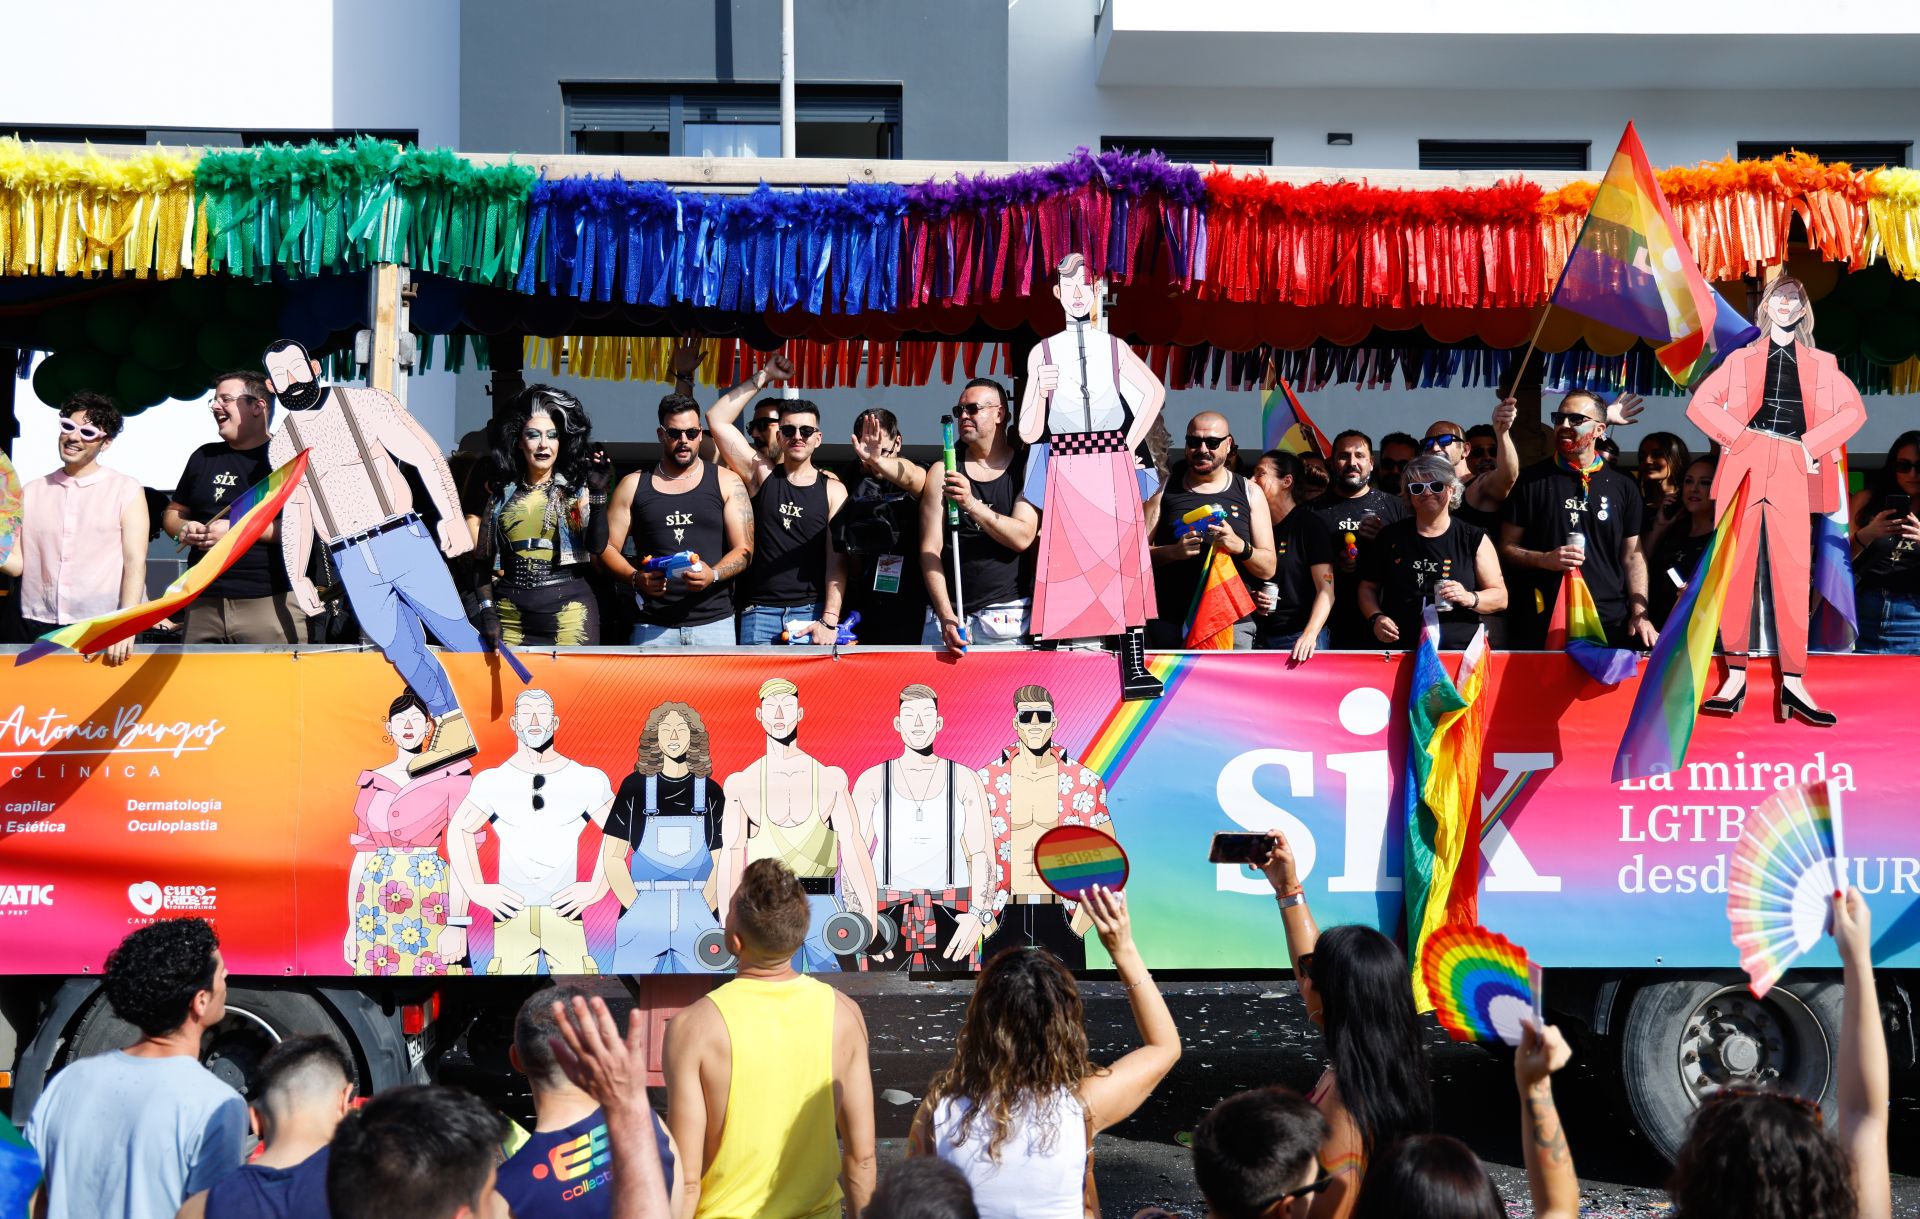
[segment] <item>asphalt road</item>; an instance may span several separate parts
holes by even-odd
[[[1151,1203],[1195,1218],[1204,1212],[1181,1138],[1219,1098],[1245,1088],[1279,1083],[1305,1092],[1326,1065],[1321,1043],[1291,982],[1172,983],[1168,998],[1186,1049],[1174,1072],[1135,1116],[1097,1140],[1096,1175],[1105,1215],[1124,1217]],[[861,1002],[871,1032],[882,1168],[902,1155],[909,1121],[929,1079],[949,1055],[972,986],[968,983],[908,982],[871,976],[841,982]],[[1636,1137],[1615,1093],[1616,1064],[1578,1059],[1556,1078],[1556,1095],[1583,1180],[1583,1214],[1598,1217],[1665,1215],[1670,1211],[1661,1187],[1668,1166]],[[1434,1025],[1430,1038],[1438,1128],[1468,1142],[1487,1165],[1515,1217],[1530,1214],[1510,1062],[1476,1047],[1455,1045]],[[1137,1043],[1126,1002],[1118,983],[1083,983],[1094,1058],[1109,1061]],[[1920,1173],[1920,1107],[1906,1101],[1896,1114],[1892,1143],[1896,1173]],[[1920,1178],[1895,1178],[1895,1214],[1920,1217]]]

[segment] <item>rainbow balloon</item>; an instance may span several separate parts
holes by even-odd
[[[1129,875],[1128,858],[1116,840],[1102,830],[1087,826],[1061,825],[1045,832],[1035,844],[1035,868],[1043,882],[1057,895],[1070,900],[1082,900],[1087,889],[1098,885],[1117,892],[1123,888]]]
[[[1454,1040],[1483,1042],[1497,1039],[1511,1045],[1520,1045],[1523,1020],[1530,1015],[1538,1016],[1527,955],[1521,947],[1479,925],[1447,924],[1430,934],[1421,961],[1422,974],[1439,1021]]]
[[[1828,927],[1831,895],[1846,887],[1840,792],[1824,782],[1777,792],[1749,814],[1729,865],[1727,906],[1733,941],[1756,998],[1763,997],[1798,957],[1816,945]]]

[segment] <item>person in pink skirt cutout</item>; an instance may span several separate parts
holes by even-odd
[[[1162,686],[1146,667],[1144,629],[1156,606],[1140,486],[1133,456],[1157,418],[1166,395],[1162,383],[1126,344],[1091,325],[1091,315],[1101,282],[1089,282],[1084,257],[1076,252],[1060,260],[1054,292],[1064,308],[1069,328],[1045,339],[1032,350],[1019,419],[1020,438],[1029,445],[1046,444],[1044,487],[1033,617],[1034,635],[1052,640],[1119,636],[1123,698],[1159,698]]]

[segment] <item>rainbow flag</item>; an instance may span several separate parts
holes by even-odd
[[[1278,378],[1276,387],[1268,391],[1262,405],[1262,434],[1263,450],[1279,449],[1291,453],[1315,452],[1323,456],[1330,454],[1330,445],[1326,436],[1311,419],[1298,400],[1286,378]]]
[[[1173,695],[1193,669],[1197,657],[1176,653],[1162,653],[1148,657],[1148,670],[1163,683],[1162,697],[1151,700],[1118,700],[1093,737],[1080,763],[1101,776],[1103,783],[1111,790],[1158,718],[1173,702]]]
[[[1447,676],[1438,651],[1439,633],[1437,612],[1428,606],[1416,656],[1410,705],[1405,805],[1406,844],[1403,863],[1409,957],[1415,1000],[1421,1012],[1434,1007],[1419,968],[1428,937],[1450,922],[1476,922],[1479,863],[1478,784],[1487,703],[1488,657],[1485,627],[1480,628],[1464,653],[1453,678]]]
[[[89,656],[136,634],[192,602],[260,538],[282,509],[307,468],[308,450],[304,450],[241,496],[235,507],[246,509],[200,561],[181,574],[158,599],[50,631],[16,657],[16,667],[65,647]]]
[[[1648,340],[1668,375],[1684,389],[1700,381],[1725,354],[1753,340],[1759,331],[1734,310],[1705,279],[1668,207],[1632,123],[1628,124],[1549,303]]]
[[[1638,668],[1638,655],[1630,649],[1613,648],[1607,644],[1605,628],[1585,578],[1580,569],[1570,569],[1563,574],[1563,581],[1549,624],[1546,642],[1547,650],[1562,649],[1595,680],[1606,685],[1615,685],[1634,675]]]
[[[1814,650],[1826,652],[1852,652],[1858,633],[1858,618],[1851,561],[1848,511],[1850,486],[1847,457],[1844,448],[1828,473],[1829,481],[1838,485],[1833,491],[1836,510],[1814,518],[1812,584],[1815,597],[1809,629],[1809,643]]]
[[[1205,557],[1205,575],[1197,588],[1187,621],[1184,644],[1187,649],[1210,650],[1230,650],[1233,646],[1233,625],[1254,612],[1255,605],[1231,557],[1210,544]]]
[[[5,1116],[0,1116],[0,1219],[24,1219],[29,1213],[29,1207],[42,1178],[42,1171],[36,1151]]]
[[[1712,539],[1662,631],[1638,691],[1613,766],[1613,781],[1618,782],[1677,771],[1683,763],[1703,697],[1707,696],[1707,682],[1751,484],[1745,478],[1722,516]]]
[[[15,470],[4,451],[0,451],[0,564],[10,557],[18,536],[23,507],[23,492],[22,485]]]

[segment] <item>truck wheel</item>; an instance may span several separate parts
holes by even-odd
[[[1820,1101],[1831,1126],[1836,1104],[1832,1086],[1833,1062],[1838,1042],[1842,989],[1837,982],[1808,982],[1776,986],[1764,1000],[1755,1000],[1744,982],[1695,979],[1657,982],[1635,993],[1624,1027],[1621,1052],[1626,1098],[1645,1138],[1671,1161],[1684,1140],[1691,1115],[1703,1099],[1723,1086],[1772,1086]]]
[[[332,1038],[358,1062],[363,1094],[368,1094],[364,1056],[356,1055],[354,1045],[328,1010],[315,997],[297,992],[233,986],[228,991],[226,1016],[203,1040],[202,1062],[220,1079],[247,1096],[261,1059],[279,1041],[298,1034],[319,1034]],[[117,1017],[103,995],[99,995],[83,1015],[59,1062],[61,1066],[87,1056],[123,1048],[140,1039],[139,1030]]]

